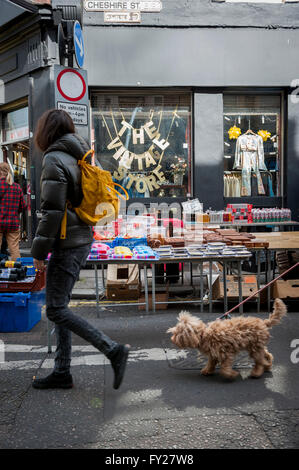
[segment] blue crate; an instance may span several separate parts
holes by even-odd
[[[21,263],[23,267],[24,266],[32,266],[33,264],[33,257],[20,257],[22,258],[17,258],[17,260],[16,261]]]
[[[130,248],[128,249],[132,249],[136,246],[141,245],[147,245],[147,238],[130,238],[116,237],[113,244],[113,248],[117,246],[122,246]]]
[[[33,258],[31,257],[20,257],[22,258],[17,258],[17,260],[16,261],[21,263],[22,265],[27,267],[27,271],[26,275],[27,277],[31,277],[36,275],[36,271],[35,268],[33,264]]]
[[[28,277],[35,277],[36,273],[35,267],[33,266],[27,266],[27,270],[26,275]]]
[[[37,324],[41,319],[41,313],[42,307],[45,303],[45,289],[40,291],[24,293],[20,292],[14,293],[0,293],[0,332],[26,332],[31,330],[35,324]]]

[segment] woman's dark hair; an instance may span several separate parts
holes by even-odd
[[[66,112],[62,110],[52,109],[47,111],[42,115],[38,121],[34,137],[34,142],[37,147],[42,151],[46,151],[51,144],[64,135],[70,133],[75,133],[75,127],[72,119],[70,115]]]

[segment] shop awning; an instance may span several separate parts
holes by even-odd
[[[2,0],[1,9],[0,23],[0,27],[9,22],[15,19],[21,15],[27,12],[33,13],[38,11],[38,7],[34,4],[28,1],[24,0]]]

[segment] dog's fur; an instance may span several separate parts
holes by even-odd
[[[222,320],[220,319],[206,324],[196,317],[182,310],[178,318],[178,322],[176,326],[168,329],[167,332],[172,334],[171,341],[180,348],[196,348],[203,354],[208,357],[208,364],[200,371],[204,375],[212,375],[217,364],[220,363],[220,373],[224,376],[231,379],[236,377],[240,374],[232,369],[232,367],[235,356],[240,352],[246,350],[254,361],[254,365],[250,375],[253,377],[260,377],[265,371],[269,371],[272,365],[273,357],[268,351],[266,346],[270,337],[269,328],[279,323],[287,311],[285,304],[279,299],[275,299],[273,312],[266,321],[255,317],[243,317],[239,316],[231,319]]]

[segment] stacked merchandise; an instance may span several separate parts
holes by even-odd
[[[153,250],[149,246],[145,245],[137,245],[131,249],[126,246],[117,245],[114,247],[110,247],[102,243],[94,242],[92,246],[87,260],[91,261],[95,260],[114,259],[156,259],[157,256]]]
[[[15,262],[8,261],[1,262],[0,269],[0,332],[26,332],[31,330],[41,319],[41,311],[45,301],[46,272],[36,272],[34,267],[32,258],[20,258]]]
[[[252,222],[252,211],[253,207],[252,204],[228,204],[226,208],[226,213],[230,213],[230,221],[233,223],[241,223],[245,222],[250,223]]]
[[[25,279],[27,274],[27,267],[22,265],[21,263],[8,261],[1,261],[0,264],[0,281],[20,281]]]
[[[157,239],[148,237],[148,245],[152,247],[157,253],[161,249],[160,251],[165,251],[167,246],[174,248],[177,248],[196,244],[203,245],[213,243],[225,244],[229,246],[238,246],[242,245],[248,248],[264,247],[268,247],[270,243],[265,240],[256,238],[255,235],[245,232],[240,233],[234,229],[220,229],[216,228],[214,229],[204,230],[200,233],[196,233],[199,241],[198,244],[194,238],[190,239],[186,236],[180,240],[180,245],[177,244],[178,239],[161,238]],[[174,243],[171,241],[174,240]]]
[[[184,221],[184,228],[188,230],[196,230],[200,229],[202,224],[227,224],[232,223],[236,224],[240,223],[265,223],[286,222],[291,221],[291,210],[287,208],[253,208],[253,204],[228,204],[225,210],[217,211],[213,211],[210,209],[204,213],[199,210],[192,213],[190,212],[184,213],[183,217]]]
[[[154,250],[158,255],[160,259],[189,258],[207,258],[246,257],[251,256],[251,254],[244,245],[228,246],[224,243],[218,242],[199,245],[191,245],[187,247],[183,248],[175,248],[171,246],[163,246]]]
[[[94,242],[92,245],[89,255],[87,259],[90,260],[104,259],[108,259],[110,250],[110,247],[106,244],[101,243],[97,242]]]
[[[265,208],[261,209],[252,209],[252,222],[255,223],[261,223],[282,222],[286,222],[291,221],[291,210],[286,208],[281,209],[275,208]]]

